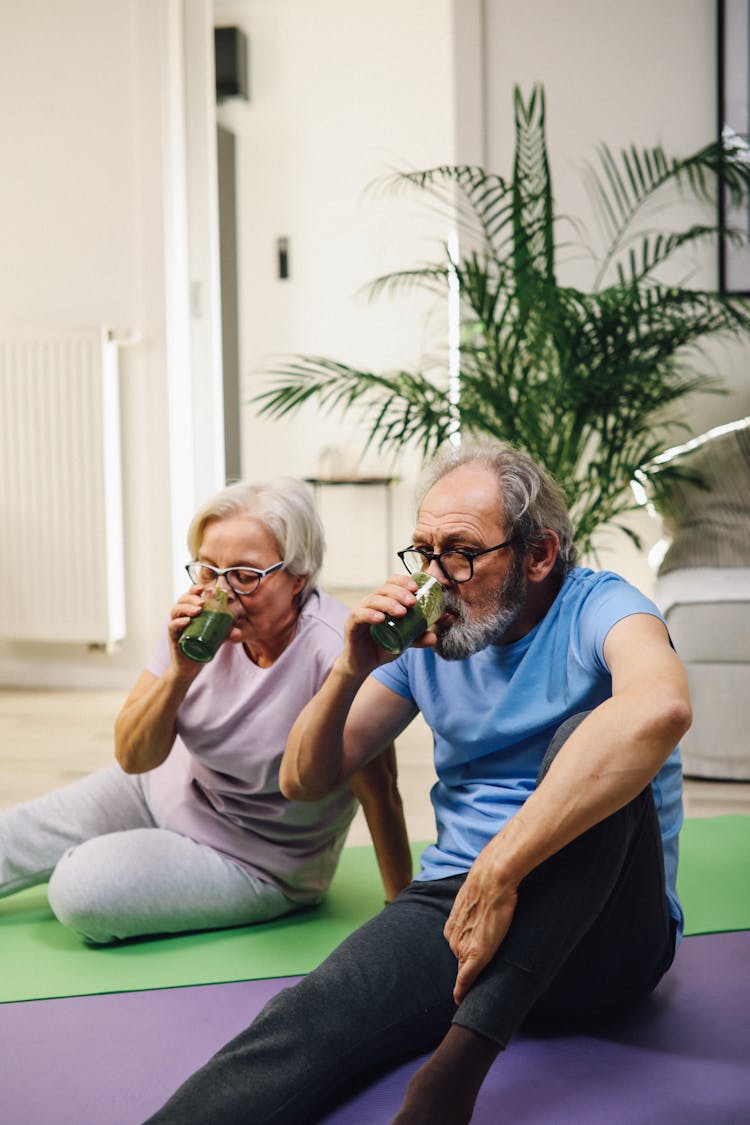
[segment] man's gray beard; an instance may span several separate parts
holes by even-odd
[[[518,617],[524,605],[527,585],[523,572],[521,560],[514,559],[514,564],[486,615],[469,620],[466,604],[449,591],[447,595],[447,606],[458,618],[439,636],[434,650],[445,660],[460,660],[478,652],[501,639]]]

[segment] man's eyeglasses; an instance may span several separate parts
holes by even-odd
[[[203,586],[213,584],[223,576],[231,590],[237,595],[246,596],[254,593],[264,578],[284,567],[283,560],[263,570],[247,567],[232,567],[224,569],[220,569],[204,563],[194,561],[186,565],[186,570],[192,582],[196,585]]]
[[[411,546],[397,553],[409,574],[427,570],[433,561],[437,562],[444,576],[450,581],[456,583],[465,583],[473,577],[475,560],[483,555],[506,548],[514,544],[516,540],[512,538],[497,545],[477,550],[454,548],[437,553]]]

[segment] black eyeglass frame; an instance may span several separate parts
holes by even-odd
[[[492,552],[514,545],[518,541],[515,536],[496,545],[478,550],[473,550],[465,548],[450,548],[438,553],[430,552],[412,545],[396,553],[409,574],[414,573],[407,564],[404,557],[410,551],[421,555],[426,562],[426,570],[433,561],[437,561],[439,567],[446,579],[450,582],[457,584],[462,584],[471,580],[474,575],[474,563],[477,558]],[[451,576],[442,563],[442,558],[446,555],[459,555],[469,563],[470,574],[467,578],[457,579]]]
[[[283,560],[263,570],[248,566],[236,566],[224,569],[220,569],[208,564],[194,560],[184,566],[192,582],[196,585],[206,585],[197,581],[191,572],[195,567],[211,571],[216,581],[223,576],[234,594],[240,597],[252,596],[258,589],[263,579],[269,575],[283,568],[285,564]],[[257,576],[257,581],[252,590],[239,590],[232,584],[231,573],[237,571],[249,572]]]

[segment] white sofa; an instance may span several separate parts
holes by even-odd
[[[694,723],[682,743],[685,775],[706,778],[750,780],[750,417],[718,428],[660,456],[638,475],[654,510],[661,516],[670,542],[657,573],[655,598],[666,619],[675,648],[687,666],[693,705]]]

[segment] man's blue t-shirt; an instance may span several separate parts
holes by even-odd
[[[465,872],[482,849],[534,790],[541,761],[557,728],[566,718],[597,706],[612,695],[611,677],[602,652],[608,631],[622,618],[643,612],[662,619],[655,605],[619,575],[576,567],[567,576],[547,615],[524,637],[509,645],[492,645],[463,660],[446,661],[430,649],[408,649],[397,659],[372,673],[385,686],[416,704],[434,735],[435,766],[438,779],[431,792],[437,827],[437,843],[424,850],[418,880],[433,880]],[[652,782],[664,847],[666,887],[670,911],[682,932],[683,916],[676,890],[678,835],[682,821],[680,749],[676,747]]]

